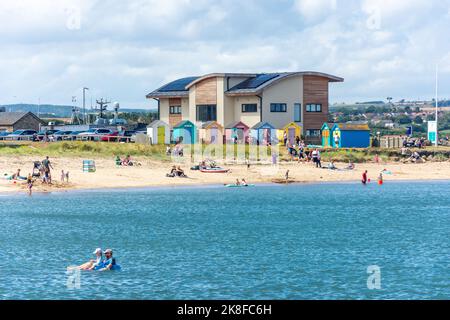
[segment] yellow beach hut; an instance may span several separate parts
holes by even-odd
[[[298,124],[294,122],[291,122],[284,127],[280,130],[278,130],[278,138],[280,142],[280,144],[284,144],[284,138],[286,135],[287,141],[294,145],[296,141],[296,137],[301,137],[302,133],[302,127]]]
[[[151,143],[155,145],[158,144],[170,144],[170,127],[166,122],[159,120],[154,120],[147,128],[147,133],[151,140]]]
[[[210,121],[204,123],[199,131],[199,140],[204,143],[209,144],[223,144],[224,128],[218,122],[214,121]]]

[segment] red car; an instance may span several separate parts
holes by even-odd
[[[119,136],[119,132],[113,132],[113,133],[105,135],[101,137],[101,141],[108,142],[113,142],[117,141],[117,137]]]

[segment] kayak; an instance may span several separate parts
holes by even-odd
[[[231,188],[243,188],[250,187],[254,187],[257,186],[253,184],[245,185],[239,185],[229,184],[231,185],[227,185],[224,187]]]
[[[228,173],[229,171],[230,170],[226,169],[218,167],[219,168],[213,168],[201,169],[200,171],[203,173]]]

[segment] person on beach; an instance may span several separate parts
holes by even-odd
[[[49,159],[49,156],[45,156],[47,157],[42,161],[43,170],[44,172],[44,176],[43,183],[50,184],[51,184],[51,169],[53,169],[53,168]]]
[[[32,193],[33,183],[33,179],[32,174],[29,174],[27,178],[27,183],[28,193],[31,197]]]
[[[290,171],[288,169],[285,174],[285,178],[286,182],[287,183],[289,179],[289,175]]]
[[[80,266],[79,267],[80,270],[96,270],[100,269],[104,267],[103,262],[103,257],[102,250],[101,248],[97,248],[93,253],[96,257],[96,259],[95,260],[91,260],[88,262]]]
[[[66,176],[64,170],[62,170],[61,173],[61,182],[64,183],[65,182],[65,178]]]
[[[21,169],[17,169],[17,172],[13,174],[11,178],[12,180],[16,180],[20,179],[21,175],[20,176]]]
[[[65,175],[66,177],[66,182],[69,183],[69,177],[70,175],[68,170]]]
[[[241,182],[242,186],[248,187],[249,186],[245,179],[242,179],[242,184]]]
[[[366,169],[362,176],[362,182],[365,186],[368,182],[368,172]]]
[[[241,184],[239,179],[236,179],[236,186],[240,186]]]

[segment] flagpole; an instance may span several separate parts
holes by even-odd
[[[436,94],[435,98],[436,112],[435,118],[436,122],[436,133],[435,146],[438,147],[438,83],[438,64],[436,64]]]

